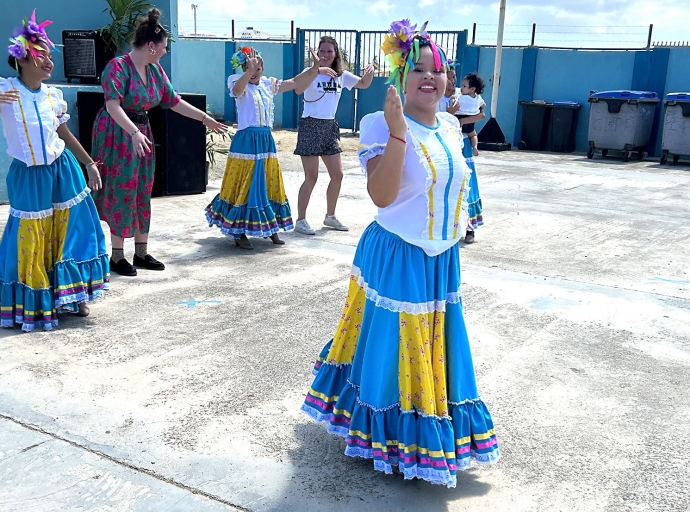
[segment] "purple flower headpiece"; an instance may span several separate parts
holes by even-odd
[[[9,39],[12,44],[8,47],[8,53],[17,59],[25,59],[29,53],[34,58],[38,57],[43,49],[40,43],[48,44],[50,47],[55,48],[55,46],[49,38],[44,28],[53,23],[51,20],[44,21],[40,24],[36,22],[36,10],[34,9],[31,18],[23,20],[23,26],[14,31],[14,37]]]
[[[395,83],[400,95],[405,87],[409,70],[413,68],[420,55],[420,41],[428,42],[433,54],[436,68],[440,69],[448,64],[444,51],[436,45],[426,30],[427,23],[426,21],[418,32],[417,25],[411,25],[409,18],[391,23],[388,35],[384,39],[381,49],[387,57],[391,66],[391,73],[388,83]]]

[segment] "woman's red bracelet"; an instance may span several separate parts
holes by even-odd
[[[406,144],[406,140],[402,138],[396,136],[392,134],[389,134],[389,138],[390,137],[399,141],[403,143],[404,144]]]

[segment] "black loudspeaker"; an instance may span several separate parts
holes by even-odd
[[[206,129],[200,121],[187,118],[168,109],[157,107],[148,112],[156,155],[156,165],[152,197],[202,193],[206,192],[205,165]],[[77,91],[77,109],[79,120],[79,138],[83,147],[91,154],[91,137],[94,122],[99,110],[104,104],[104,96],[102,92]],[[206,96],[199,94],[181,94],[182,99],[205,112],[206,108]]]
[[[154,195],[179,195],[204,193],[206,189],[205,171],[206,151],[206,128],[200,121],[188,118],[167,109],[156,107],[149,112],[149,116],[156,150],[156,172],[154,184]],[[202,94],[181,94],[182,99],[203,112],[206,112],[206,96]]]
[[[101,74],[108,63],[115,55],[113,49],[106,49],[106,44],[98,31],[66,30],[62,32],[64,67],[64,74],[70,83],[73,78],[79,79],[82,84],[95,84],[100,83]]]

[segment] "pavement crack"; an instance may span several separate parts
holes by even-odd
[[[43,444],[47,442],[47,440],[42,442],[26,447],[21,450],[22,453],[26,452]]]
[[[0,413],[0,418],[14,423],[22,427],[48,436],[52,438],[66,443],[74,447],[85,451],[116,464],[136,472],[141,473],[196,495],[202,496],[210,500],[233,508],[238,511],[245,512],[253,512],[252,510],[230,502],[218,496],[192,486],[187,485],[183,483],[150,470],[116,458],[99,451],[80,444],[37,426],[22,421],[13,417]],[[22,452],[27,451],[48,441],[42,442],[23,449]]]

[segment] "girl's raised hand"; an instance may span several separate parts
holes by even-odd
[[[403,108],[400,96],[398,95],[395,87],[392,84],[388,89],[384,105],[384,117],[388,126],[391,135],[404,140],[406,136],[407,128],[407,124],[403,114]]]
[[[256,55],[256,51],[252,48],[246,60],[247,68],[247,72],[253,75],[260,67],[259,60]]]
[[[374,73],[375,69],[373,65],[371,64],[367,64],[364,68],[364,75],[370,75]]]

